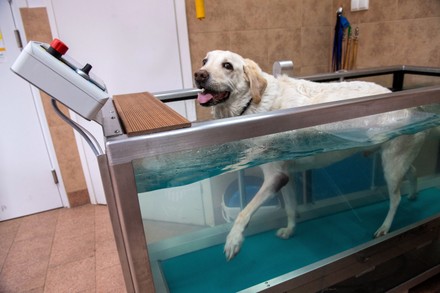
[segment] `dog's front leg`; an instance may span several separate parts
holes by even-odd
[[[264,202],[273,196],[287,183],[289,179],[288,175],[272,164],[263,165],[264,180],[263,184],[258,192],[245,208],[240,212],[232,228],[227,237],[224,249],[225,255],[228,261],[232,259],[239,251],[244,240],[243,232],[249,222],[251,217]]]

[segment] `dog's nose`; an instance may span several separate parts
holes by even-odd
[[[195,81],[199,83],[203,83],[207,81],[209,77],[209,73],[205,70],[198,70],[198,71],[194,73]]]

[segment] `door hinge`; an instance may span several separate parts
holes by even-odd
[[[24,49],[23,48],[23,45],[20,33],[21,32],[17,29],[15,29],[14,32],[16,40],[17,45],[20,50]]]
[[[56,170],[51,170],[52,176],[55,184],[58,184],[59,182]]]

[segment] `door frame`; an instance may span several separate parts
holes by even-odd
[[[61,174],[61,170],[58,162],[52,138],[50,132],[48,123],[39,89],[29,84],[29,89],[31,93],[38,117],[40,127],[46,147],[49,159],[52,169],[56,171],[58,182],[56,185],[63,207],[69,208],[70,205],[67,194]],[[19,36],[23,45],[27,44],[28,40],[27,40],[20,12],[20,8],[28,6],[21,1],[14,1],[4,0],[9,2],[11,9],[12,16],[15,24],[15,28],[19,31]]]

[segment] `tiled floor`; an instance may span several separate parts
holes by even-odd
[[[71,209],[60,209],[42,213],[0,223],[0,293],[36,292],[110,292],[121,293],[126,292],[107,207],[98,205],[87,205]],[[440,292],[440,276],[436,276],[409,291],[412,293]],[[163,235],[174,232],[167,226],[160,224],[152,225],[154,234]]]
[[[98,205],[87,205],[71,209],[59,209],[4,222],[0,222],[0,292],[125,292],[125,287],[107,207]]]

